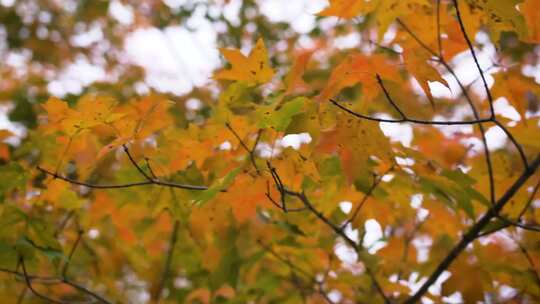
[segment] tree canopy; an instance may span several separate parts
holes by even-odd
[[[1,0],[0,13],[0,298],[12,303],[540,303],[540,67],[540,0],[278,0],[150,1]]]

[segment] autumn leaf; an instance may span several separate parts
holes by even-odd
[[[272,79],[274,72],[270,66],[267,50],[262,39],[259,39],[256,44],[247,57],[241,53],[238,49],[219,49],[225,58],[232,64],[230,69],[218,71],[214,75],[215,79],[242,81],[252,85],[262,84],[268,82]]]
[[[330,0],[329,6],[324,9],[317,14],[323,16],[333,16],[342,18],[349,19],[356,17],[361,14],[366,14],[373,10],[374,6],[373,1],[357,0]]]
[[[284,81],[286,88],[285,95],[290,94],[296,91],[305,90],[308,86],[302,78],[308,63],[314,51],[302,50],[295,58],[293,65],[291,69],[285,78]]]
[[[449,89],[450,89],[449,85],[444,78],[442,78],[438,71],[432,66],[428,62],[431,56],[425,51],[415,50],[417,51],[408,51],[404,52],[404,60],[407,68],[410,73],[416,78],[431,104],[434,108],[434,103],[432,94],[429,86],[429,82],[438,82],[444,85]]]
[[[356,53],[351,53],[341,63],[334,68],[326,85],[318,97],[319,100],[326,101],[332,98],[344,88],[352,86],[358,83],[362,83],[363,92],[366,96],[367,100],[374,98],[380,92],[380,88],[377,83],[376,74],[379,74],[384,79],[399,81],[399,75],[396,68],[385,58],[379,55],[368,57],[362,54]]]
[[[515,68],[507,71],[494,74],[495,83],[492,89],[493,98],[505,97],[513,107],[515,107],[524,122],[525,114],[528,109],[528,97],[527,95],[531,93],[537,96],[540,96],[540,88],[533,78],[524,76],[521,71]]]
[[[540,2],[535,0],[525,0],[520,6],[520,11],[523,15],[527,24],[527,29],[528,33],[527,40],[533,43],[540,43]]]
[[[335,129],[321,134],[321,139],[318,148],[327,153],[332,153],[336,152],[340,155],[341,162],[350,183],[354,182],[362,173],[366,168],[366,163],[371,156],[375,156],[385,163],[392,162],[393,158],[393,154],[388,140],[383,134],[376,123],[372,122],[356,120],[345,116],[342,113],[337,120],[338,122]]]

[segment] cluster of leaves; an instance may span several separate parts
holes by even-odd
[[[539,85],[521,71],[540,61],[535,45],[540,43],[540,1],[333,0],[317,15],[339,17],[327,35],[358,34],[366,44],[355,50],[338,51],[325,37],[312,34],[312,48],[290,47],[284,55],[271,43],[275,38],[245,36],[252,44],[248,54],[236,48],[219,49],[228,66],[214,73],[217,95],[201,90],[180,99],[158,94],[128,98],[116,94],[90,93],[66,100],[50,97],[31,107],[38,117],[19,146],[0,144],[0,225],[0,270],[3,274],[0,293],[4,299],[37,299],[59,303],[90,301],[106,303],[152,301],[156,302],[243,303],[249,302],[374,303],[445,301],[452,295],[464,302],[540,301],[540,218],[537,191],[540,186]],[[495,83],[491,84],[477,56],[493,46],[497,49],[489,69]],[[413,132],[409,143],[382,132],[390,123]],[[493,129],[503,132],[505,144],[492,148],[485,133]],[[478,77],[468,84],[458,77],[463,59],[471,62],[466,71]],[[382,226],[382,236],[375,242],[369,242],[369,222]],[[518,115],[495,110],[501,96]],[[187,108],[182,101],[196,96],[202,104],[201,108]],[[436,81],[451,94],[443,98],[431,91]],[[1,141],[12,134],[2,130]]]

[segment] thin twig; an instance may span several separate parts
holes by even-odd
[[[534,200],[535,196],[538,191],[540,187],[540,180],[533,189],[533,190],[526,203],[515,220],[513,220],[506,218],[499,214],[497,218],[503,221],[503,225],[500,226],[490,230],[483,232],[479,235],[479,237],[483,237],[501,230],[513,225],[516,226],[513,222],[522,224],[521,223],[521,221],[523,216]],[[521,228],[528,230],[526,229],[530,226],[527,226],[527,228]]]
[[[330,102],[339,108],[352,115],[362,119],[379,122],[392,123],[409,123],[425,125],[444,125],[448,126],[453,125],[474,125],[493,121],[490,119],[481,119],[458,121],[447,121],[427,120],[423,120],[406,117],[401,119],[390,119],[378,118],[370,116],[355,112],[340,104],[334,99],[329,99]]]
[[[390,95],[386,88],[385,87],[379,74],[376,74],[377,83],[378,83],[382,90],[387,100],[400,115],[402,119],[407,120],[407,117],[401,110],[390,96]]]
[[[357,254],[361,253],[363,249],[361,246],[361,244],[356,242],[348,236],[346,234],[342,228],[335,224],[323,214],[315,208],[316,207],[312,204],[303,191],[301,192],[292,191],[287,189],[281,184],[283,196],[289,195],[298,198],[310,212],[318,218],[322,222],[334,231],[335,234],[340,237],[350,246],[354,249]],[[379,294],[383,299],[385,303],[389,304],[391,301],[385,293],[377,279],[374,272],[370,268],[367,263],[363,263],[365,264],[366,273],[370,278],[375,288]],[[271,171],[277,176],[277,180],[281,183],[279,176],[276,170],[275,170],[268,161],[268,165]]]
[[[26,285],[34,295],[52,303],[67,303],[48,298],[45,299],[41,297],[34,292],[33,287],[31,288],[31,283],[43,284],[46,285],[65,284],[72,287],[82,293],[93,298],[98,301],[105,304],[112,304],[111,302],[105,299],[93,291],[90,290],[81,285],[70,280],[64,278],[39,276],[33,275],[27,273],[25,265],[21,257],[18,264],[22,266],[23,272],[16,271],[3,268],[0,268],[0,272],[12,274],[16,276],[25,280]]]
[[[480,66],[476,53],[469,37],[466,32],[466,31],[461,15],[457,0],[453,0],[456,12],[458,22],[462,33],[470,50],[476,66],[480,74],[488,99],[491,117],[495,117],[495,113],[493,105],[493,98],[492,96],[483,72]]]
[[[538,288],[540,288],[540,276],[537,270],[536,271],[536,266],[533,260],[529,254],[527,249],[518,241],[514,240],[517,245],[519,246],[520,250],[528,262],[530,267],[529,266],[530,271],[533,275]]]
[[[132,164],[139,172],[142,175],[149,181],[153,182],[154,180],[154,178],[150,177],[137,163],[134,159],[129,151],[128,147],[124,144],[122,146],[129,159]]]
[[[71,261],[75,251],[81,239],[84,232],[81,228],[77,232],[77,237],[72,247],[68,256],[68,258],[63,267],[61,274],[62,277],[65,278]]]
[[[149,158],[145,157],[145,162],[152,177],[157,180],[158,178],[154,171],[150,165]]]
[[[464,96],[470,107],[476,121],[480,120],[480,115],[475,106],[465,87],[451,66],[446,62],[444,58],[440,56],[427,45],[398,18],[397,21],[404,30],[423,48],[434,56],[438,58],[440,63],[444,66],[457,82]],[[495,190],[495,186],[493,169],[490,152],[487,143],[484,126],[480,123],[478,123],[478,128],[481,134],[481,140],[483,145],[485,158],[488,171],[490,195],[490,201],[492,205],[495,204],[496,197]],[[492,114],[488,120],[488,121],[492,121],[496,118]],[[480,73],[482,73],[483,78],[483,73],[480,68]]]
[[[48,302],[53,303],[62,304],[66,304],[67,302],[60,301],[46,296],[35,290],[33,286],[32,285],[31,280],[28,275],[23,257],[22,256],[19,258],[19,262],[22,267],[24,279],[29,290],[37,297]]]
[[[179,230],[180,224],[179,220],[175,220],[171,233],[164,265],[161,277],[155,292],[153,296],[155,301],[159,301],[162,291],[165,285],[165,283],[168,278],[170,274],[174,251],[177,241],[178,232]]]
[[[37,169],[44,173],[53,177],[67,182],[72,184],[84,186],[89,188],[98,189],[111,189],[126,188],[142,186],[147,185],[154,185],[175,188],[191,190],[198,190],[200,191],[209,189],[205,186],[201,186],[175,183],[158,180],[150,180],[138,182],[129,183],[121,184],[112,184],[106,185],[94,184],[76,180],[63,176],[57,173],[52,172],[39,166],[38,165]]]
[[[527,230],[538,232],[540,232],[540,226],[538,226],[528,225],[517,221],[511,220],[501,215],[497,215],[496,217],[507,225],[504,226],[514,226],[522,229]]]
[[[374,180],[371,186],[365,194],[360,202],[356,207],[352,214],[352,216],[348,219],[341,225],[341,229],[344,229],[347,225],[355,220],[361,209],[366,202],[368,198],[372,195],[374,191],[380,183],[381,182],[383,177],[394,169],[394,166],[392,166],[382,174],[378,177],[374,174]]]
[[[523,163],[524,168],[528,167],[528,161],[523,148],[517,141],[515,138],[503,124],[498,121],[499,120],[494,119],[493,121],[498,127],[502,129],[505,134],[508,138],[513,144],[516,148],[518,152]]]
[[[270,246],[266,245],[261,241],[257,239],[257,243],[264,249],[281,262],[288,266],[290,268],[293,275],[297,272],[302,275],[313,284],[317,285],[317,292],[329,303],[334,303],[328,296],[323,287],[324,281],[320,281],[313,275],[309,273],[305,270],[293,263],[287,258],[283,257],[273,250]],[[293,280],[293,284],[298,287],[297,281]]]
[[[232,127],[229,123],[225,123],[225,125],[230,132],[234,135],[239,142],[240,144],[248,153],[250,161],[259,176],[260,172],[255,160],[255,156],[254,153],[256,145],[258,142],[261,135],[261,130],[259,130],[256,138],[254,148],[250,149],[238,134]]]

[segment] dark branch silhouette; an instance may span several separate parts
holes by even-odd
[[[416,303],[427,291],[430,286],[436,281],[443,271],[445,271],[466,247],[472,242],[479,237],[482,230],[489,224],[492,219],[496,217],[502,209],[510,200],[514,195],[536,171],[540,164],[540,156],[539,154],[531,164],[510,187],[486,213],[473,225],[469,229],[449,253],[439,264],[424,283],[405,303]]]
[[[344,229],[335,224],[323,214],[315,208],[303,191],[299,192],[289,190],[282,184],[276,169],[271,166],[272,165],[268,162],[266,163],[275,176],[274,180],[277,182],[276,187],[281,189],[280,191],[283,197],[287,196],[295,197],[301,201],[308,211],[309,211],[314,215],[322,222],[334,231],[336,235],[343,239],[347,244],[353,248],[360,258],[360,253],[364,250],[360,243],[355,241],[345,234]],[[377,279],[373,271],[367,263],[364,263],[366,273],[370,278],[377,292],[387,304],[391,303],[390,298],[385,293]]]
[[[166,187],[183,189],[190,190],[198,190],[200,191],[209,189],[205,186],[201,186],[175,183],[152,179],[153,180],[121,184],[94,184],[76,180],[61,175],[38,166],[37,169],[42,172],[53,177],[67,182],[73,184],[95,189],[109,189],[128,188],[149,185],[154,185]]]
[[[258,167],[255,161],[255,149],[258,142],[262,133],[262,130],[259,130],[256,138],[252,148],[250,149],[247,145],[229,123],[224,124],[227,128],[234,136],[239,142],[242,147],[248,152],[249,158],[252,165],[256,171],[259,176],[260,172]]]

